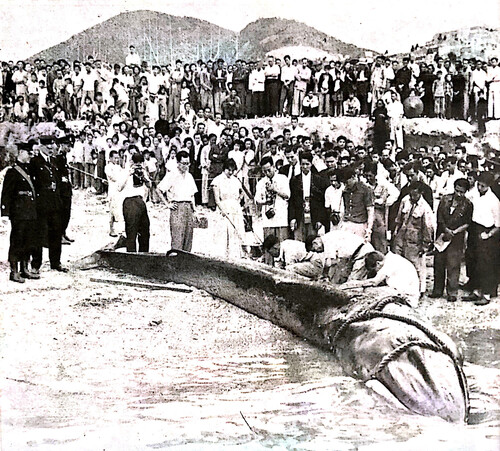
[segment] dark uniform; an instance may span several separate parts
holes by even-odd
[[[67,162],[66,152],[63,152],[54,157],[54,166],[56,169],[56,176],[59,183],[59,190],[61,201],[61,222],[62,236],[66,236],[66,230],[70,221],[72,201],[72,185],[70,179],[70,169]]]
[[[11,227],[10,244],[8,258],[11,265],[11,280],[16,273],[19,277],[19,270],[18,265],[21,264],[21,276],[28,278],[33,278],[27,270],[27,263],[30,256],[30,252],[34,246],[34,232],[37,226],[37,215],[34,186],[29,175],[29,171],[28,164],[17,162],[14,166],[7,171],[3,184],[1,199],[1,216],[8,216],[11,222]]]
[[[32,268],[36,270],[40,269],[42,262],[42,253],[43,247],[48,247],[49,251],[49,258],[52,269],[61,269],[61,264],[60,260],[61,256],[62,226],[62,205],[60,191],[61,182],[58,178],[57,169],[54,165],[54,161],[50,161],[48,157],[39,155],[31,159],[30,166],[30,172],[36,192],[36,205],[38,220],[38,232],[36,238],[36,245],[33,253]]]
[[[398,70],[395,75],[395,83],[397,90],[401,96],[401,103],[410,95],[410,90],[409,86],[411,81],[412,75],[412,71],[409,66],[404,66]]]

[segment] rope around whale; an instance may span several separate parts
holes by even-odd
[[[346,319],[337,330],[333,337],[327,336],[331,346],[329,350],[333,351],[337,340],[344,332],[348,326],[356,322],[366,321],[371,319],[380,318],[389,319],[402,322],[415,327],[426,334],[432,342],[430,343],[426,341],[413,339],[399,346],[382,358],[372,371],[369,379],[377,379],[381,372],[387,368],[388,364],[395,360],[412,347],[418,347],[442,353],[448,356],[452,361],[459,380],[466,407],[466,414],[465,419],[467,423],[469,412],[469,397],[466,378],[462,368],[452,349],[425,325],[419,321],[400,315],[382,312],[381,310],[387,305],[391,303],[406,303],[404,299],[396,296],[390,296],[380,300],[369,306],[366,310]]]

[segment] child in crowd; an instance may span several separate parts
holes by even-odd
[[[445,102],[444,109],[444,115],[446,119],[451,119],[452,115],[452,104],[454,92],[453,84],[452,79],[452,74],[446,74],[444,81],[444,104]]]
[[[445,115],[445,82],[442,76],[442,71],[438,70],[436,74],[437,78],[433,81],[432,90],[434,98],[434,113],[437,118],[443,119]]]

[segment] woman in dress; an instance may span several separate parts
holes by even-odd
[[[236,164],[233,159],[229,158],[223,162],[223,172],[213,179],[212,185],[215,201],[218,210],[224,218],[224,228],[221,232],[224,241],[225,251],[225,257],[234,259],[241,258],[241,249],[243,242],[244,228],[243,217],[243,213],[240,202],[242,196],[241,183],[234,175],[236,168]]]
[[[387,124],[388,117],[386,108],[383,101],[379,99],[376,104],[376,107],[373,111],[371,118],[374,122],[373,135],[373,146],[376,151],[380,151],[384,148],[385,142],[389,141],[389,136]]]

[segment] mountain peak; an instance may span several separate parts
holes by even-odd
[[[201,19],[177,16],[150,10],[136,10],[121,13],[73,36],[67,40],[33,56],[51,60],[62,58],[83,60],[89,55],[111,62],[124,62],[130,44],[134,44],[141,57],[147,61],[163,64],[179,59],[186,61],[207,60],[221,57],[231,62],[239,58],[248,59],[262,59],[268,52],[285,47],[298,47],[313,48],[332,55],[341,54],[355,57],[364,56],[365,50],[337,39],[303,23],[292,20],[277,18],[262,18],[248,24],[239,34]]]

